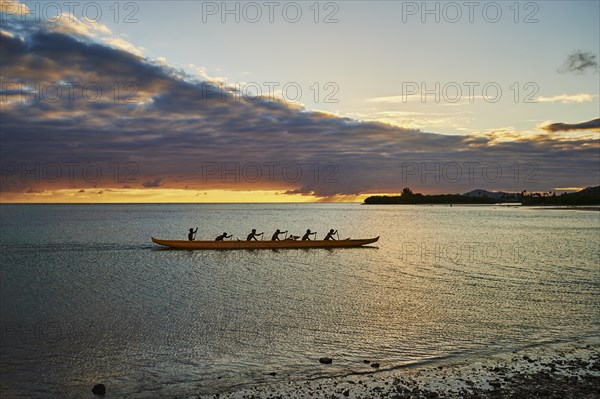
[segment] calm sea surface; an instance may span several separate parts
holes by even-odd
[[[109,398],[187,397],[234,390],[267,381],[297,380],[370,371],[364,360],[378,361],[384,369],[538,343],[571,340],[597,334],[600,320],[600,213],[591,211],[547,210],[486,206],[363,206],[356,204],[310,204],[167,205],[0,205],[1,251],[0,282],[0,397],[89,398],[93,384],[105,383]],[[150,242],[150,236],[183,240],[189,227],[199,227],[197,239],[212,239],[224,231],[242,239],[254,227],[269,237],[276,228],[300,234],[309,227],[321,237],[331,228],[339,229],[340,238],[382,236],[376,248],[261,251],[184,251],[160,250]],[[333,365],[320,365],[318,357],[333,357]]]

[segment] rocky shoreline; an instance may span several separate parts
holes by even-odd
[[[588,398],[600,398],[600,337],[567,343],[549,344],[488,355],[481,355],[421,366],[404,368],[391,371],[374,372],[370,374],[262,385],[220,395],[202,396],[213,398],[388,398],[396,399],[411,398]]]

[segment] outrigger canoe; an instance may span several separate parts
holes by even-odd
[[[306,248],[340,248],[357,247],[377,242],[380,236],[374,238],[364,239],[326,240],[316,240],[304,241],[288,239],[277,241],[198,241],[176,240],[162,240],[151,237],[152,241],[156,244],[175,249],[198,250],[229,250],[252,249],[283,249]]]

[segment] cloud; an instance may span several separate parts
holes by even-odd
[[[372,103],[388,103],[392,104],[399,103],[404,103],[408,101],[408,96],[388,96],[384,97],[379,97],[371,98],[367,99],[367,102]]]
[[[580,191],[586,188],[587,187],[557,187],[552,189],[555,191],[568,191],[575,192]]]
[[[598,72],[598,64],[597,57],[594,53],[578,50],[577,50],[570,54],[567,58],[563,64],[558,70],[559,73],[566,73],[583,74],[587,72],[591,72],[594,73]]]
[[[143,187],[147,188],[151,188],[160,187],[161,185],[162,178],[158,177],[154,179],[154,180],[142,183]]]
[[[582,122],[573,124],[563,123],[554,123],[540,127],[544,130],[550,132],[570,131],[581,130],[588,130],[600,132],[600,117],[586,122]]]
[[[2,35],[12,38],[14,38],[14,35],[12,33],[5,31],[1,29],[0,30],[0,35]]]
[[[18,16],[30,14],[30,11],[26,4],[20,2],[15,0],[0,0],[0,12],[2,13],[14,15],[20,15]]]
[[[137,56],[141,58],[144,50],[143,48],[139,48],[135,46],[127,41],[121,38],[117,37],[108,37],[101,40],[113,47],[121,49]]]
[[[460,112],[448,113],[438,113],[432,112],[428,113],[420,112],[384,111],[375,113],[373,116],[363,116],[361,120],[380,122],[401,127],[422,130],[428,128],[439,128],[446,129],[450,128],[467,130],[465,126],[470,126],[471,118],[466,116],[462,116]]]
[[[591,102],[598,95],[583,93],[573,95],[569,95],[565,94],[548,97],[541,96],[538,98],[538,102],[545,103],[551,103],[560,102],[564,104],[571,103],[578,103]]]
[[[54,82],[64,82],[63,95],[53,101],[3,87],[1,95],[8,99],[2,110],[0,159],[7,165],[79,164],[74,181],[40,182],[36,189],[94,186],[103,191],[124,186],[167,189],[212,190],[271,190],[329,198],[373,192],[394,192],[409,184],[413,187],[432,184],[440,191],[464,192],[476,186],[535,190],[547,187],[585,185],[598,178],[597,161],[598,139],[536,132],[526,136],[513,132],[499,131],[459,136],[438,134],[377,121],[363,121],[308,109],[279,99],[245,98],[234,88],[189,75],[161,60],[150,60],[133,51],[125,51],[119,43],[88,35],[85,29],[59,30],[7,20],[2,29],[10,34],[0,34],[0,74],[4,82],[20,83],[29,90]],[[465,177],[460,184],[442,180],[421,179],[417,174],[413,183],[402,180],[403,164],[432,167],[453,162],[464,166],[466,162],[506,165],[503,180],[498,182],[482,181],[481,173],[472,181]],[[516,163],[535,163],[548,177],[525,187],[522,181],[515,182],[510,167]],[[18,172],[3,168],[1,192],[25,192],[33,183],[22,179]],[[98,181],[84,173],[83,165],[97,165],[104,172]],[[69,95],[68,82],[78,82],[79,88]],[[442,115],[431,114],[427,119],[438,116],[437,123],[451,123]],[[408,118],[412,115],[391,114],[380,116],[397,119]],[[69,169],[65,167],[62,174],[69,177]]]
[[[49,30],[55,32],[69,34],[91,38],[94,38],[103,35],[112,35],[111,30],[105,25],[98,22],[91,22],[86,19],[79,19],[70,13],[62,12],[61,14],[55,17],[56,21],[47,25]]]

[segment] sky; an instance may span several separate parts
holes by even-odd
[[[422,193],[462,193],[475,189],[511,191],[570,191],[600,184],[600,77],[598,63],[600,48],[600,1],[449,2],[373,1],[305,2],[236,2],[186,1],[56,2],[1,0],[0,56],[0,113],[1,202],[264,202],[359,201],[372,194],[398,193],[405,186]]]

